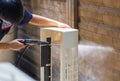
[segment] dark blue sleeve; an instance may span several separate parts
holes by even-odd
[[[28,23],[32,18],[32,13],[25,9],[24,13],[24,17],[23,20],[17,25],[21,25],[20,26],[28,24]]]

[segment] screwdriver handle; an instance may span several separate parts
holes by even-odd
[[[35,39],[25,39],[19,42],[22,42],[20,43],[27,44],[32,44],[45,45],[49,45],[51,43],[42,41]]]

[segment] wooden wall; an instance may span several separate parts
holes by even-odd
[[[119,26],[120,20],[120,1],[118,0],[78,0],[79,2],[79,21],[80,19],[79,23],[80,35],[81,39],[84,39],[93,41],[100,44],[111,46],[117,49],[120,49],[120,24]]]
[[[78,0],[79,4],[78,9],[79,7],[79,20],[80,20],[78,24],[79,24],[80,36],[81,40],[88,40],[97,43],[101,45],[114,47],[116,49],[120,50],[120,11],[120,0]],[[92,45],[91,43],[87,43],[87,45],[81,44],[83,45],[79,45],[79,81],[119,81],[120,79],[120,52],[115,52],[112,48],[99,46],[100,45]]]

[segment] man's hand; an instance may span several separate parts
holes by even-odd
[[[8,44],[10,45],[10,50],[18,51],[19,50],[25,47],[26,45],[20,42],[21,41],[24,39],[16,39],[12,41]]]
[[[58,23],[58,28],[71,28],[68,24],[62,23]]]

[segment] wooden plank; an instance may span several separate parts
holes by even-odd
[[[78,20],[77,16],[78,18],[77,13],[77,6],[78,8],[77,4],[77,0],[66,0],[66,12],[67,10],[66,14],[67,20],[67,25],[68,23],[71,27],[76,28],[74,27],[78,28],[75,26],[79,25],[77,24]]]

